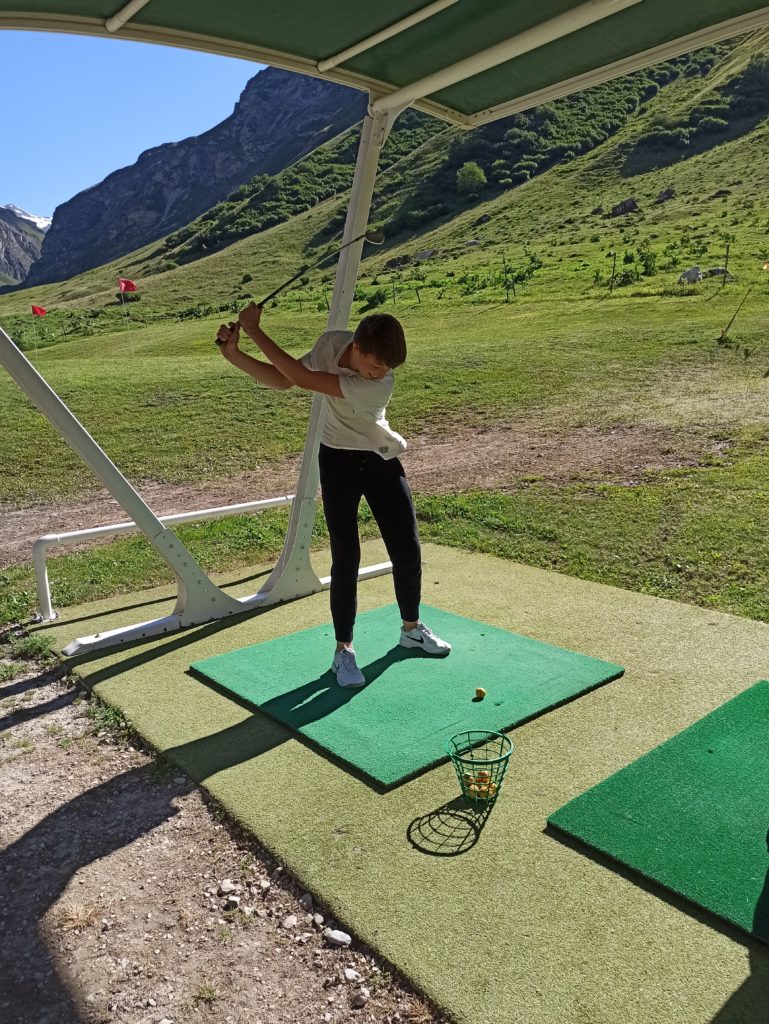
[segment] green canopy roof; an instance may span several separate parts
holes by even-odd
[[[455,123],[470,127],[521,110],[696,48],[769,24],[767,0],[537,0],[392,0],[374,5],[357,0],[216,0],[22,0],[0,5],[0,28],[55,31],[102,35],[185,47],[240,57],[321,77],[373,92],[381,109],[411,104]]]

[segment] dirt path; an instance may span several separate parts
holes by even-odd
[[[404,461],[414,491],[425,493],[455,492],[473,488],[509,490],[532,478],[557,484],[583,480],[637,482],[645,470],[697,465],[706,455],[723,452],[730,444],[713,438],[714,427],[689,426],[684,430],[647,426],[607,428],[588,426],[559,431],[536,430],[527,422],[481,431],[454,429],[437,437],[425,433],[411,442]],[[97,492],[76,501],[19,508],[0,508],[0,568],[28,562],[33,541],[44,533],[58,533],[125,521],[127,515],[107,492]],[[213,481],[175,485],[152,482],[137,483],[137,488],[158,516],[291,493],[297,480],[299,459],[291,459],[258,471]]]
[[[94,710],[57,672],[23,664],[15,676],[0,634],[0,1002],[0,1020],[20,1024],[177,1024],[193,1021],[214,1024],[408,1024],[440,1024],[444,1021],[353,937],[350,948],[333,946],[324,935],[324,928],[343,928],[272,860],[245,838],[235,838],[188,778],[157,763],[128,736],[121,739]]]

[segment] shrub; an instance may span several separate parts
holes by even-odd
[[[473,195],[480,191],[487,183],[486,175],[480,166],[474,161],[468,161],[457,170],[456,183],[457,191],[463,195]]]
[[[641,276],[638,270],[633,266],[628,266],[616,275],[614,283],[615,287],[622,287],[637,282]]]
[[[725,119],[711,116],[703,116],[696,125],[696,130],[698,134],[710,134],[725,131],[728,127],[728,123]]]
[[[379,306],[386,302],[389,294],[387,290],[383,288],[379,288],[365,295],[365,304],[360,308],[359,312],[366,312]]]

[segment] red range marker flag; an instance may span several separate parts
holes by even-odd
[[[127,279],[119,278],[118,280],[119,288],[121,293],[128,292],[133,292],[137,291],[137,286],[134,281]]]
[[[34,305],[31,307],[33,315],[38,316],[46,316],[47,310],[42,307],[36,306]]]

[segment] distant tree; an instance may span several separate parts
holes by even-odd
[[[487,183],[486,175],[480,166],[474,161],[468,161],[458,169],[456,183],[458,192],[463,195],[473,195],[482,189]]]

